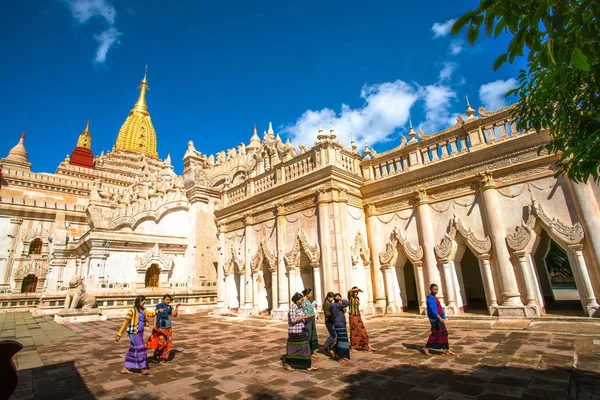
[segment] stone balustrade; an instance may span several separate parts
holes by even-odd
[[[85,212],[86,206],[70,203],[63,203],[52,201],[44,200],[40,200],[33,198],[26,198],[9,196],[0,196],[0,204],[8,206],[11,205],[30,206],[32,207],[49,209],[70,211],[81,212]]]
[[[363,178],[368,181],[379,180],[445,160],[477,151],[487,147],[501,143],[532,132],[521,132],[517,130],[516,121],[510,116],[510,107],[504,109],[500,112],[483,119],[475,119],[465,124],[458,124],[432,135],[418,135],[419,139],[415,138],[395,149],[379,154],[373,158],[367,158],[361,163]]]

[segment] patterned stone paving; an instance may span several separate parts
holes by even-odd
[[[129,341],[113,342],[120,320],[62,326],[54,324],[49,317],[34,318],[27,314],[0,314],[1,333],[2,338],[16,338],[26,345],[17,358],[20,381],[12,399],[280,399],[536,399],[600,399],[600,346],[592,343],[600,338],[600,332],[594,324],[591,334],[578,334],[591,328],[579,329],[575,323],[563,325],[559,332],[552,333],[553,322],[543,328],[513,330],[509,323],[490,328],[491,323],[483,321],[453,321],[448,324],[452,349],[459,353],[459,357],[441,356],[427,357],[412,348],[424,343],[428,335],[427,322],[421,319],[379,318],[365,321],[377,353],[353,352],[351,362],[341,366],[322,355],[313,364],[321,368],[319,372],[284,371],[279,357],[285,353],[286,327],[284,323],[262,319],[245,319],[193,315],[175,318],[174,358],[170,363],[151,364],[151,376],[119,374]],[[321,342],[326,338],[325,327],[319,326]]]

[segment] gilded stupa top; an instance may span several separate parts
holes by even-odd
[[[81,133],[78,139],[77,143],[77,147],[81,147],[86,148],[91,150],[92,141],[91,136],[89,129],[90,124],[90,120],[88,119],[85,130]]]
[[[157,147],[156,133],[153,127],[146,102],[146,92],[149,90],[147,82],[147,66],[140,88],[140,95],[125,122],[120,129],[116,143],[115,149],[143,153],[152,158],[158,158]]]

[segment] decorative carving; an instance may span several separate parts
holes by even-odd
[[[315,246],[310,246],[302,230],[298,229],[292,250],[285,255],[284,258],[285,264],[288,266],[299,266],[300,262],[301,250],[307,255],[311,263],[319,264],[320,260],[320,249],[318,244],[315,244]]]
[[[521,225],[516,227],[514,233],[507,235],[506,240],[508,245],[512,250],[517,251],[521,251],[525,249],[531,240],[535,235],[533,230],[533,226],[535,223],[535,218],[530,212],[529,216],[529,220],[532,220],[533,222],[528,222],[522,221]]]
[[[451,197],[462,194],[470,192],[476,189],[474,183],[468,183],[470,184],[463,185],[446,190],[434,193],[429,197],[433,200],[436,200]]]
[[[445,259],[449,258],[453,249],[453,245],[455,238],[456,232],[457,230],[454,221],[455,220],[451,220],[448,228],[448,232],[444,236],[440,244],[433,247],[437,257],[441,259]]]
[[[541,223],[548,229],[562,240],[569,245],[578,244],[584,239],[584,232],[582,227],[578,222],[571,226],[564,223],[557,218],[550,218],[541,205],[534,198],[532,201],[531,211],[536,217],[540,219]]]
[[[427,194],[427,191],[423,188],[418,188],[415,193],[415,200],[417,204],[425,204],[428,202],[429,198]]]
[[[40,279],[45,279],[48,273],[48,269],[44,266],[42,261],[34,258],[31,262],[27,262],[23,263],[17,268],[13,274],[14,279],[22,279],[26,276],[30,274],[34,275]]]
[[[463,237],[474,251],[479,255],[489,253],[491,249],[491,241],[488,235],[483,239],[478,239],[472,231],[471,228],[467,229],[462,222],[458,217],[454,217],[451,223],[453,223],[457,230]]]
[[[273,272],[277,270],[277,257],[275,253],[269,250],[267,242],[264,236],[259,243],[256,255],[252,259],[252,270],[257,271],[261,266],[264,260],[266,260],[270,271]]]
[[[229,256],[225,263],[224,268],[225,276],[227,276],[234,272],[234,265],[238,265],[238,272],[242,275],[245,271],[245,266],[243,257],[241,256],[241,252],[237,246],[232,242],[230,249]]]
[[[351,249],[351,255],[352,265],[356,265],[360,261],[362,253],[365,266],[370,264],[370,251],[362,236],[360,232],[358,232],[355,238],[354,243]]]
[[[492,173],[489,171],[478,173],[479,183],[482,188],[491,188],[495,187],[495,182]]]
[[[422,259],[423,255],[423,250],[421,246],[414,248],[408,240],[408,236],[403,238],[400,234],[398,228],[394,228],[389,241],[386,245],[386,250],[379,255],[380,262],[382,266],[390,265],[392,260],[396,254],[397,248],[400,244],[408,258],[413,262],[417,261]]]
[[[69,288],[65,297],[64,305],[64,309],[74,310],[79,309],[87,310],[98,307],[95,296],[85,292],[83,281],[77,276],[73,276],[69,283]]]
[[[26,242],[30,242],[34,240],[32,239],[38,238],[43,240],[41,241],[46,241],[49,235],[47,229],[43,228],[44,227],[40,224],[36,224],[32,230],[27,233],[24,237],[23,241]]]
[[[170,255],[166,255],[160,250],[158,242],[152,249],[140,256],[136,256],[135,265],[138,273],[145,273],[148,268],[153,264],[158,264],[161,271],[170,271],[173,267],[174,261],[174,257]]]
[[[377,211],[380,213],[384,213],[398,210],[408,208],[412,205],[412,200],[410,199],[405,199],[403,200],[402,200],[391,203],[381,206],[377,206]]]

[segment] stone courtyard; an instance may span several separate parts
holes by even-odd
[[[460,355],[426,357],[414,348],[427,340],[429,323],[420,317],[375,318],[365,321],[377,353],[353,352],[351,362],[342,366],[321,354],[314,364],[321,369],[317,372],[287,372],[282,368],[280,358],[285,353],[286,325],[279,321],[255,318],[244,319],[201,315],[182,316],[175,319],[173,360],[168,363],[151,364],[152,374],[148,376],[119,374],[129,341],[113,342],[121,319],[64,326],[55,324],[50,316],[35,318],[28,313],[0,314],[0,339],[16,339],[25,346],[15,359],[19,372],[19,385],[11,399],[225,399],[380,399],[600,399],[600,331],[598,322],[580,319],[501,320],[483,317],[465,317],[448,322],[451,347]],[[320,343],[326,338],[324,326],[319,325]]]

